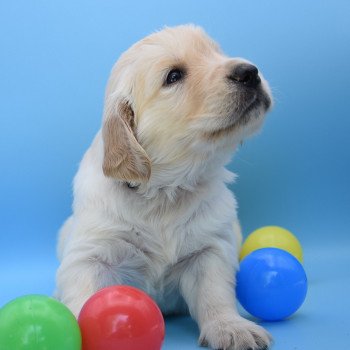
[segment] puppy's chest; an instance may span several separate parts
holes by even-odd
[[[134,226],[131,231],[129,237],[129,242],[131,243],[150,260],[150,264],[155,268],[164,270],[170,266],[174,265],[186,255],[190,252],[192,244],[188,243],[192,240],[184,227],[169,226],[165,227],[157,226],[159,227],[136,227]]]
[[[130,232],[129,230],[127,240],[143,253],[151,262],[154,268],[157,268],[157,264],[165,270],[170,265],[174,265],[185,256],[197,248],[196,243],[199,237],[194,231],[197,225],[200,220],[197,215],[200,207],[201,201],[194,202],[193,198],[187,198],[188,200],[179,200],[173,203],[163,198],[158,200],[144,201],[134,197],[134,202],[130,203],[131,210],[123,214],[125,222],[129,224]]]

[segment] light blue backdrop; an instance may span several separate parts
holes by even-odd
[[[29,292],[52,293],[56,263],[54,256],[56,233],[63,220],[69,215],[71,202],[71,182],[83,153],[89,145],[100,124],[104,90],[109,71],[117,57],[134,42],[164,25],[173,25],[190,22],[203,26],[220,44],[228,55],[245,57],[257,64],[271,84],[276,102],[274,110],[269,116],[262,133],[245,143],[229,167],[240,175],[233,188],[239,200],[239,211],[245,234],[262,225],[275,224],[284,226],[295,232],[309,251],[327,250],[330,238],[335,249],[349,246],[350,208],[350,6],[349,0],[327,1],[261,1],[205,1],[183,0],[173,1],[23,0],[0,2],[0,219],[0,305],[11,298]]]

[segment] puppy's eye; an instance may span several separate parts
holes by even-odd
[[[179,81],[183,78],[184,74],[181,70],[177,69],[172,69],[167,76],[166,83],[166,85],[170,85],[175,83]]]

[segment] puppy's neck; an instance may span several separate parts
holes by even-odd
[[[223,162],[217,159],[213,159],[210,161],[189,161],[176,164],[152,164],[152,174],[149,182],[142,184],[137,184],[131,183],[129,187],[141,195],[145,196],[148,198],[154,198],[161,194],[167,196],[170,201],[175,201],[182,192],[190,192],[195,193],[201,189],[215,182],[221,182],[229,183],[234,181],[235,175],[223,167]]]

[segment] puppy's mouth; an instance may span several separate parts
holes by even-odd
[[[253,91],[239,91],[235,93],[224,117],[219,117],[217,127],[206,135],[210,137],[215,138],[227,135],[239,129],[247,127],[251,124],[259,124],[265,114],[270,108],[272,104],[271,98],[268,93],[261,89]]]
[[[258,91],[251,96],[243,98],[241,103],[238,103],[234,109],[234,113],[230,114],[230,119],[232,119],[233,124],[237,124],[243,126],[249,123],[252,118],[259,118],[263,116],[267,112],[271,106],[272,101],[268,94],[263,91]]]

